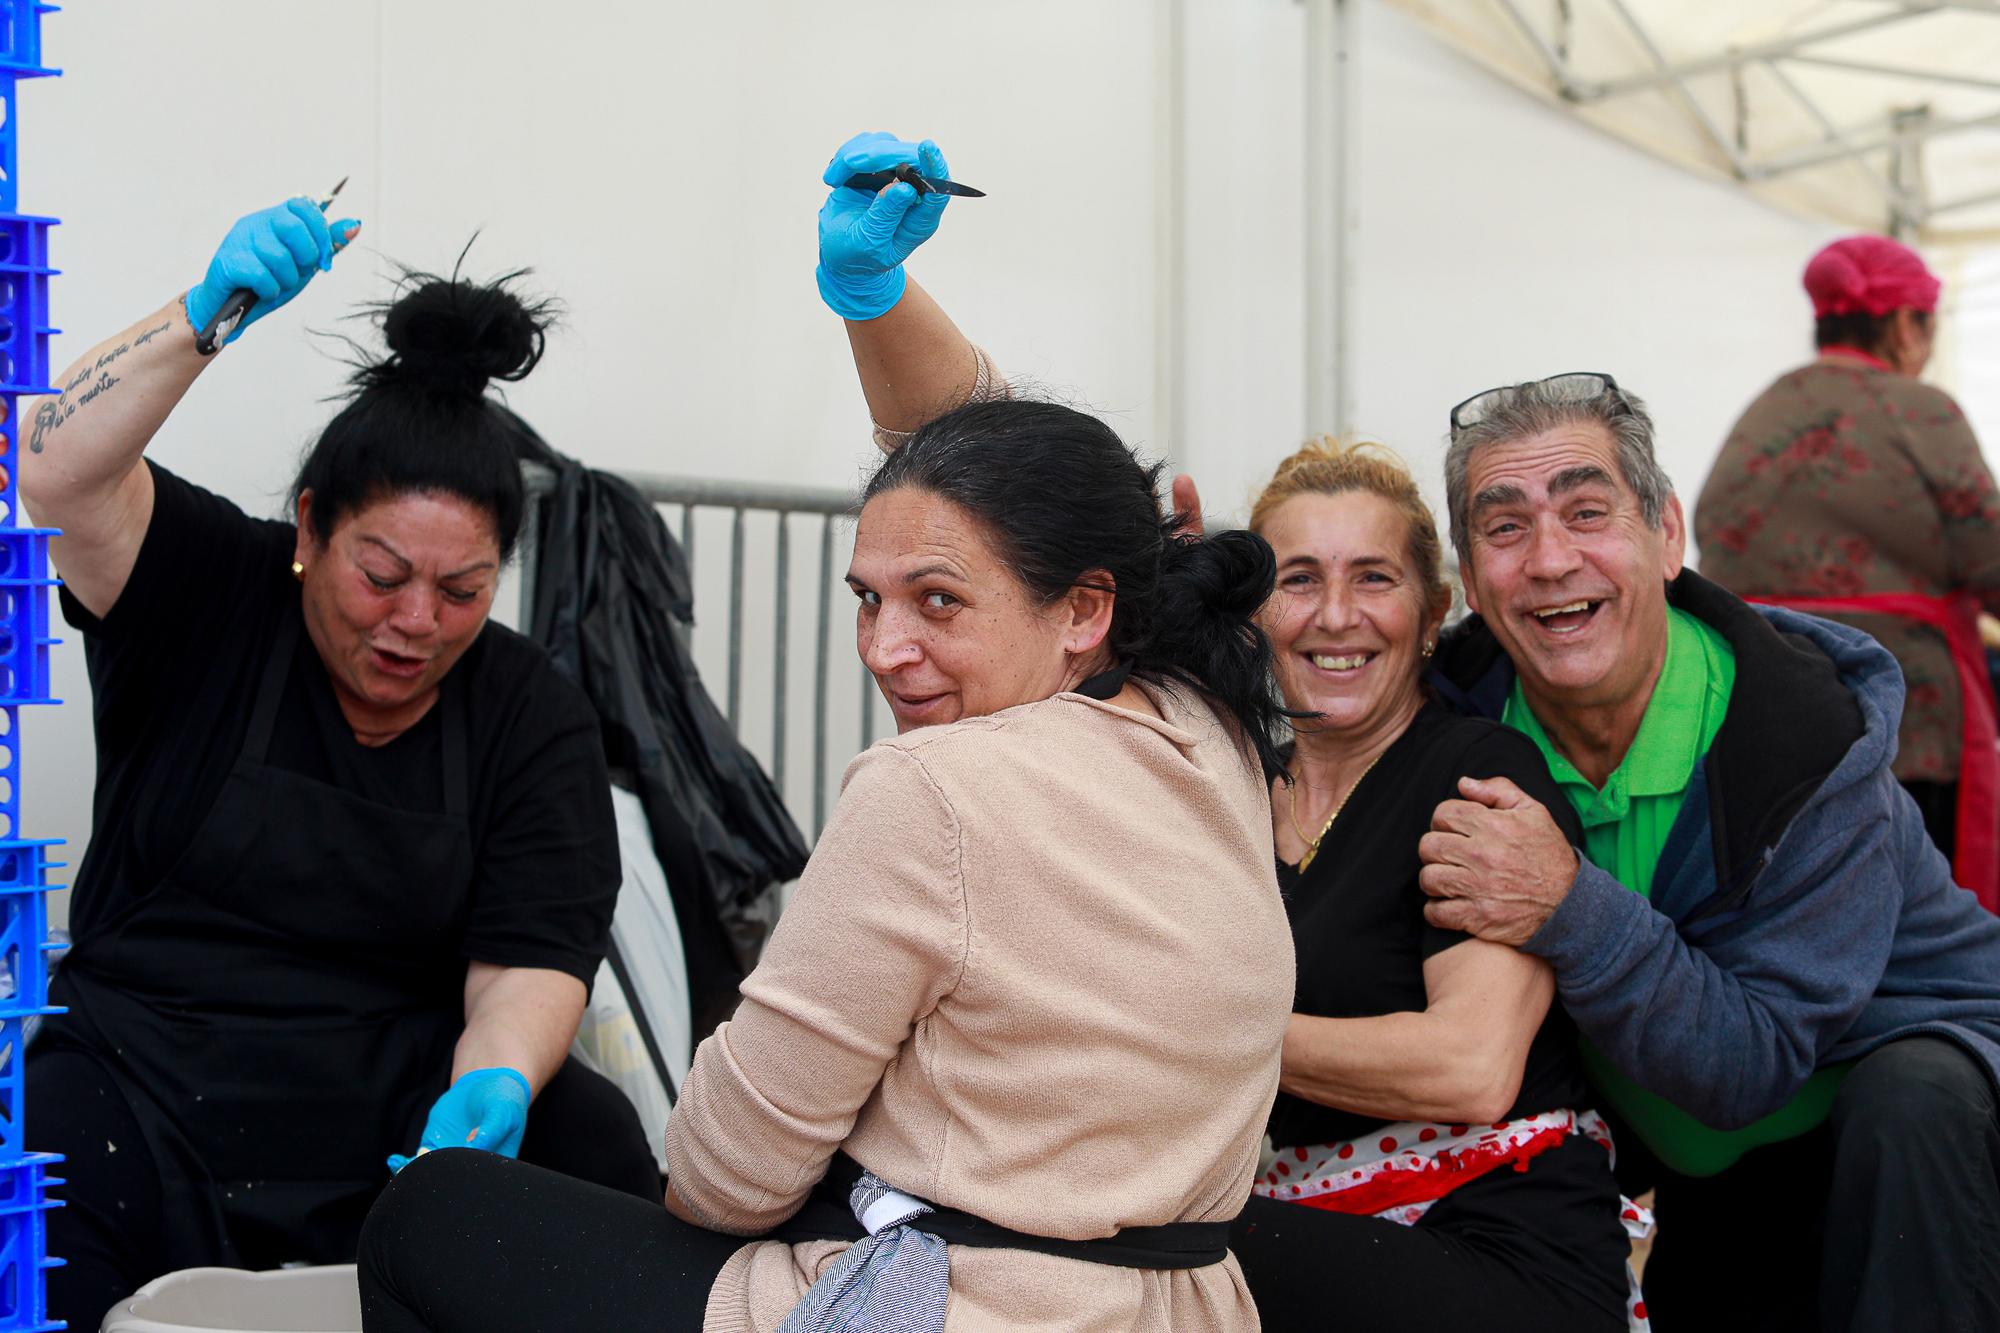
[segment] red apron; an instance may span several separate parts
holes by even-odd
[[[1977,625],[1979,602],[1966,593],[1942,597],[1911,592],[1864,594],[1850,597],[1754,596],[1746,600],[1814,614],[1883,614],[1934,627],[1944,634],[1958,679],[1961,703],[1961,761],[1958,783],[1953,873],[1956,883],[1972,891],[1987,910],[2000,915],[2000,750],[2000,730],[1996,730],[1995,702]]]

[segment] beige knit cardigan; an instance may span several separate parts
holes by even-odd
[[[794,1212],[840,1148],[899,1188],[1021,1231],[1072,1239],[1103,1237],[1123,1227],[1232,1218],[1245,1202],[1278,1076],[1280,1046],[1293,999],[1293,953],[1275,878],[1267,793],[1254,762],[1207,704],[1185,692],[1148,689],[1160,718],[1072,693],[880,742],[850,764],[837,808],[733,1018],[701,1045],[666,1130],[673,1187],[707,1225],[740,1235],[764,1232]],[[1248,1330],[1260,1325],[1236,1260],[1187,1271],[1132,1270],[1026,1252],[952,1246],[950,1330]],[[705,1329],[771,1330],[844,1245],[759,1241],[740,1249],[713,1284]]]

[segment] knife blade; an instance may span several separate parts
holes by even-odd
[[[920,195],[933,192],[962,197],[985,197],[985,192],[955,181],[922,175],[914,165],[905,163],[889,170],[861,173],[848,177],[843,187],[869,191],[878,191],[898,180],[913,185]]]

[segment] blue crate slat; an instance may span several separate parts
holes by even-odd
[[[63,1182],[47,1172],[61,1158],[48,1154],[39,1154],[0,1170],[0,1330],[56,1330],[66,1327],[62,1321],[49,1319],[45,1295],[45,1271],[62,1263],[46,1256],[46,1210],[62,1205],[48,1196],[48,1189]]]
[[[46,952],[46,894],[48,885],[0,888],[0,1022],[54,1012],[47,1000]],[[7,1076],[10,1053],[0,1048],[0,1080]],[[4,1164],[5,1152],[0,1150],[0,1164]]]
[[[15,104],[16,85],[20,80],[57,75],[60,71],[41,65],[40,19],[43,14],[56,11],[56,7],[31,0],[0,0],[0,212],[11,212],[16,208],[18,172],[18,121]]]
[[[17,85],[22,75],[17,71],[0,68],[0,211],[11,213],[16,210],[18,198],[18,147]]]
[[[36,394],[54,392],[50,383],[49,338],[58,331],[49,320],[49,280],[59,272],[49,262],[49,229],[58,223],[57,219],[11,212],[11,202],[0,197],[0,395]],[[78,385],[77,394],[89,392],[89,385]]]
[[[55,71],[23,71],[0,66],[0,112],[5,118],[0,124],[0,173],[0,211],[12,213],[17,208],[19,147],[17,109],[18,84],[25,78]]]
[[[14,1058],[16,1052],[25,1052],[26,1043],[19,1028],[30,1018],[64,1012],[48,1003],[47,955],[54,947],[48,938],[46,893],[52,887],[47,878],[49,869],[58,864],[48,861],[45,849],[56,844],[47,840],[0,840],[0,873],[8,882],[0,885],[0,1166],[26,1150],[9,1129],[21,1122],[23,1060]]]
[[[49,860],[48,849],[63,846],[62,839],[25,839],[0,837],[0,896],[36,890],[47,891],[65,886],[50,883],[46,876],[50,870],[63,868],[66,863]],[[0,762],[0,775],[9,775],[13,770]],[[5,743],[5,737],[0,735],[0,745]]]
[[[12,840],[19,837],[20,763],[18,740],[18,714],[15,708],[0,703],[0,838]],[[0,533],[7,531],[0,527]]]
[[[44,992],[27,992],[23,998],[30,1000],[0,1019],[0,1179],[19,1163],[32,1157],[25,1146],[26,1120],[26,1051],[24,1025],[28,1013],[41,1013],[46,1006]],[[17,987],[25,978],[27,955],[40,956],[39,940],[29,944],[16,937],[5,944]],[[9,923],[10,934],[21,935],[29,922],[25,913]],[[4,1211],[7,1200],[0,1196],[0,1211]]]
[[[13,480],[18,474],[20,451],[18,411],[18,397],[14,394],[0,391],[0,473],[4,473],[4,484],[0,484],[0,531],[17,526],[18,488]]]
[[[53,76],[61,72],[41,66],[40,15],[59,11],[57,6],[32,0],[0,0],[0,69],[10,70],[23,77]]]
[[[27,1155],[0,1170],[0,1217],[14,1216],[29,1212],[39,1212],[60,1204],[48,1196],[48,1189],[64,1182],[49,1174],[48,1168],[63,1161],[59,1154],[39,1153]]]
[[[0,705],[59,703],[51,694],[50,649],[61,640],[51,635],[49,590],[59,584],[48,572],[47,546],[54,530],[0,526]],[[0,839],[18,836],[17,827],[0,827]],[[10,723],[0,743],[3,748],[16,729]],[[8,764],[0,761],[0,777],[5,777]],[[0,793],[0,809],[6,805],[5,793]],[[9,754],[17,767],[19,754]]]

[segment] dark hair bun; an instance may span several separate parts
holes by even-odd
[[[543,354],[547,328],[553,319],[552,302],[528,302],[509,288],[523,270],[482,285],[455,273],[450,279],[409,271],[396,298],[377,308],[390,353],[386,360],[362,367],[358,377],[364,387],[402,384],[447,394],[479,397],[492,380],[519,381],[533,369]]]
[[[1276,567],[1274,552],[1264,538],[1246,529],[1229,529],[1206,537],[1170,536],[1162,573],[1163,593],[1169,599],[1182,598],[1228,617],[1254,617],[1274,589]]]

